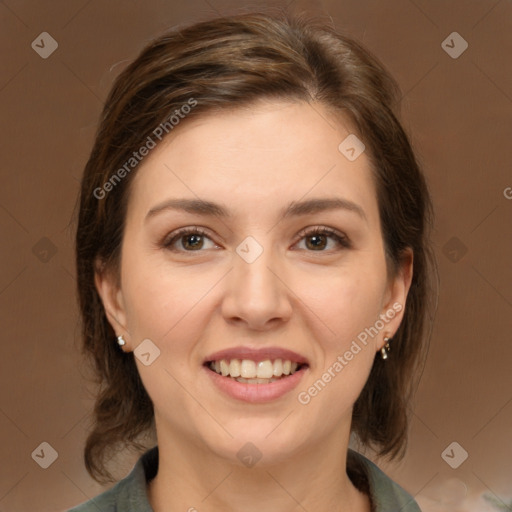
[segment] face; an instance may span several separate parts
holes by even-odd
[[[351,162],[337,148],[351,132],[349,125],[333,117],[319,104],[268,102],[244,109],[206,116],[183,123],[142,162],[132,184],[122,248],[120,288],[106,275],[97,275],[97,285],[115,332],[126,337],[125,351],[136,350],[138,371],[154,406],[159,444],[173,439],[208,454],[236,461],[238,450],[250,441],[264,455],[262,462],[271,463],[322,447],[345,446],[348,440],[352,407],[367,379],[376,353],[399,327],[411,276],[411,261],[396,276],[388,276],[374,183],[366,153]]]

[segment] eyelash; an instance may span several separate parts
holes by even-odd
[[[305,238],[317,235],[326,235],[331,238],[333,238],[343,249],[350,249],[352,245],[349,239],[343,234],[329,227],[320,226],[310,229],[307,228],[299,233],[299,241]],[[196,227],[191,227],[183,228],[172,234],[170,240],[168,237],[163,241],[162,246],[167,249],[174,252],[184,252],[188,253],[201,252],[201,249],[197,250],[180,250],[171,248],[175,242],[187,235],[197,235],[211,239],[203,228],[195,226]],[[317,251],[311,250],[310,252],[331,252],[328,250],[321,250]]]

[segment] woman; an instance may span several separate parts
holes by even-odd
[[[77,270],[85,352],[92,357],[101,386],[95,406],[95,423],[85,448],[85,466],[97,481],[113,480],[105,462],[118,447],[144,448],[140,436],[154,431],[158,445],[143,454],[129,475],[108,491],[72,510],[165,511],[419,511],[414,499],[361,454],[348,448],[351,432],[361,444],[391,458],[403,456],[407,437],[408,401],[425,354],[431,287],[432,257],[428,239],[432,208],[427,188],[407,138],[396,116],[399,104],[398,87],[379,62],[355,42],[314,21],[298,17],[253,13],[204,21],[156,39],[119,75],[107,100],[96,140],[83,177],[77,238]]]

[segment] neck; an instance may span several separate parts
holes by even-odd
[[[355,488],[346,473],[346,456],[349,442],[344,443],[338,438],[334,444],[323,443],[322,447],[314,446],[285,461],[263,464],[263,459],[250,469],[217,456],[206,450],[199,449],[195,444],[167,442],[159,437],[159,465],[157,475],[148,486],[148,497],[154,512],[162,512],[170,510],[180,510],[192,512],[234,512],[238,511],[251,512],[266,510],[289,512],[328,510],[339,512],[370,512],[370,499]]]

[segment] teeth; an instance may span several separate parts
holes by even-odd
[[[274,382],[278,380],[277,378],[263,379],[245,379],[241,377],[234,379],[241,383],[260,384],[266,384]]]
[[[246,360],[244,359],[241,363],[241,375],[242,377],[247,379],[254,378],[257,376],[256,371],[256,365],[254,361],[250,360]]]
[[[220,367],[221,373],[223,376],[227,376],[229,373],[230,366],[226,360],[221,360],[220,363]]]
[[[269,360],[264,360],[266,361],[261,361],[257,363],[257,377],[259,378],[268,379],[272,377],[273,375],[273,366],[271,361]]]
[[[279,377],[283,374],[283,364],[281,359],[276,359],[273,364],[273,372],[274,376]]]
[[[223,376],[229,376],[235,378],[238,382],[257,384],[273,382],[283,375],[287,376],[296,372],[299,366],[297,362],[292,362],[288,360],[277,359],[273,361],[268,359],[263,361],[256,362],[252,360],[242,359],[244,360],[235,359],[229,360],[223,359],[219,361],[210,362],[210,368]]]
[[[229,368],[229,373],[231,377],[240,377],[241,375],[241,364],[240,360],[236,359],[232,359],[230,363]]]

